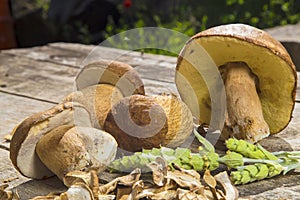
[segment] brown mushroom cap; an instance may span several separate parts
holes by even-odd
[[[164,142],[166,146],[171,147],[176,147],[183,143],[190,135],[192,132],[194,126],[193,123],[193,117],[191,112],[185,103],[183,103],[180,99],[173,95],[168,95],[165,94],[161,95],[156,95],[152,97],[156,100],[156,101],[164,110],[166,114],[168,121],[168,131],[164,139]]]
[[[104,130],[108,132],[115,137],[120,148],[129,151],[138,151],[143,148],[147,148],[158,147],[162,144],[162,140],[165,136],[168,130],[167,121],[166,115],[162,107],[156,103],[154,99],[150,97],[141,95],[131,95],[133,96],[126,97],[122,99],[116,104],[112,108],[108,114],[106,120],[104,124]]]
[[[198,117],[200,121],[209,124],[211,115],[211,101],[207,86],[201,74],[199,73],[200,69],[205,69],[205,66],[194,66],[184,58],[190,54],[197,54],[191,44],[195,42],[202,47],[209,55],[214,62],[219,67],[229,62],[245,62],[250,67],[252,71],[259,79],[259,95],[265,120],[269,124],[271,134],[277,133],[286,127],[290,120],[294,106],[297,77],[295,67],[290,57],[284,47],[267,33],[251,26],[242,24],[232,24],[228,25],[224,25],[212,28],[199,33],[192,37],[186,44],[181,53],[177,63],[176,72],[176,84],[181,97],[191,110],[194,116]],[[191,93],[187,91],[187,86],[191,87],[197,97],[197,104],[191,100]],[[199,54],[198,59],[208,59],[200,56]],[[199,109],[201,114],[199,117],[199,111]]]
[[[144,148],[149,148],[158,147],[161,145],[174,147],[175,146],[180,146],[190,134],[193,128],[192,114],[184,103],[177,98],[171,95],[164,95],[151,97],[139,95],[131,95],[133,96],[123,98],[119,103],[115,104],[107,116],[103,129],[112,134],[116,139],[120,147],[128,151],[138,151]]]
[[[78,91],[86,87],[93,85],[105,83],[118,87],[124,96],[129,96],[133,94],[138,94],[145,95],[144,87],[143,83],[135,69],[129,65],[121,62],[104,60],[98,60],[100,61],[93,62],[86,65],[83,68],[76,78],[76,86]]]
[[[91,118],[91,120],[93,127],[100,129],[103,127],[107,114],[113,105],[120,100],[123,96],[120,90],[117,88],[111,85],[107,84],[99,84],[95,85],[89,86],[79,91],[74,92],[65,97],[62,102],[71,102],[69,101],[77,102],[85,106],[88,111],[89,111]]]
[[[57,105],[46,111],[35,114],[27,118],[18,125],[13,131],[13,136],[10,145],[10,158],[13,164],[18,171],[25,176],[32,178],[39,179],[45,178],[54,175],[40,160],[35,150],[37,142],[41,139],[40,138],[53,129],[61,125],[67,125],[72,126],[76,125],[87,126],[91,126],[89,114],[87,110],[80,104],[76,103],[67,102],[67,103]]]

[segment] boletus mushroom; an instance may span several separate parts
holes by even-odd
[[[10,145],[10,158],[13,164],[18,171],[23,175],[32,178],[39,179],[48,177],[54,175],[41,161],[35,150],[38,142],[42,137],[50,131],[58,127],[63,125],[72,126],[76,125],[81,126],[91,126],[90,117],[88,112],[82,104],[76,103],[69,102],[60,104],[53,107],[48,110],[32,115],[27,118],[14,128]],[[76,119],[73,117],[76,111]]]
[[[202,54],[195,56],[190,55],[197,55],[197,50],[194,46],[201,46],[218,68],[224,83],[226,98],[225,123],[222,132],[222,137],[225,139],[232,136],[254,142],[256,142],[266,137],[270,134],[274,134],[279,132],[285,128],[291,119],[292,112],[294,105],[297,78],[294,64],[284,47],[267,33],[251,26],[242,24],[230,24],[214,27],[194,35],[186,44],[182,50],[177,63],[176,72],[176,84],[181,97],[201,123],[209,124],[211,119],[211,101],[208,87],[201,73],[211,66],[205,66],[205,62],[199,62],[199,60],[207,60],[208,58]],[[196,95],[196,101],[191,100],[191,94],[188,90],[190,87]],[[206,80],[215,78],[215,76],[210,77],[205,77]],[[189,57],[198,58],[193,60],[188,60]]]
[[[141,150],[143,148],[148,148],[159,147],[160,145],[174,147],[181,145],[191,133],[193,129],[193,120],[191,112],[185,104],[179,99],[173,95],[164,95],[151,96],[134,95],[121,99],[118,103],[114,105],[108,114],[104,124],[104,130],[113,135],[117,141],[120,148],[132,152]]]
[[[86,65],[83,68],[79,73],[76,78],[76,87],[77,91],[74,92],[65,97],[62,102],[66,102],[71,101],[78,102],[82,104],[89,110],[93,127],[100,129],[104,128],[103,127],[106,116],[112,106],[113,105],[122,98],[134,94],[138,94],[145,95],[144,87],[143,83],[138,74],[130,65],[123,63],[115,61],[99,60],[100,61],[93,62]]]
[[[25,176],[36,179],[41,179],[56,175],[61,179],[70,171],[77,170],[86,171],[93,169],[99,172],[103,171],[110,162],[114,159],[117,149],[117,144],[114,138],[108,133],[91,127],[91,123],[89,113],[81,104],[74,102],[68,102],[66,103],[57,105],[46,111],[32,115],[26,119],[14,129],[10,147],[10,157],[16,169]]]

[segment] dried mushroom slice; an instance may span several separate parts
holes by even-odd
[[[86,185],[91,189],[94,196],[95,197],[99,196],[99,181],[97,173],[95,170],[92,170],[88,172],[76,171],[72,171],[66,174],[63,179],[64,184],[68,187],[77,183],[81,183]]]
[[[297,77],[295,67],[288,53],[282,45],[265,32],[251,26],[242,24],[230,24],[215,27],[196,34],[187,42],[181,53],[177,63],[175,81],[181,97],[191,110],[194,116],[200,119],[201,122],[209,124],[211,119],[211,108],[212,103],[220,104],[224,102],[211,102],[209,91],[207,86],[205,80],[212,81],[216,78],[216,74],[212,74],[204,79],[203,75],[213,66],[207,64],[207,59],[211,59],[219,68],[223,78],[227,100],[227,113],[225,121],[224,137],[233,136],[255,142],[271,134],[277,133],[286,127],[291,119],[295,98]],[[199,46],[208,54],[203,54],[197,50]],[[196,94],[196,98],[192,100],[191,90]]]
[[[151,169],[152,173],[153,181],[157,186],[161,186],[165,185],[166,180],[165,177],[167,174],[167,168],[168,168],[167,164],[163,158],[159,157],[157,157],[154,162],[149,163],[147,166]]]
[[[225,199],[228,199],[237,200],[239,195],[237,190],[232,183],[227,173],[228,172],[222,172],[214,176],[215,180],[222,186],[225,191]]]
[[[63,181],[66,186],[69,187],[74,184],[77,183],[83,183],[87,185],[91,188],[99,186],[99,182],[97,174],[95,170],[92,170],[88,172],[85,172],[76,170],[68,173],[64,176]]]
[[[66,192],[60,195],[60,199],[63,200],[75,200],[79,199],[86,200],[93,200],[95,199],[91,190],[87,185],[79,183],[72,185]]]
[[[141,170],[137,168],[134,170],[129,174],[124,176],[118,177],[114,179],[108,183],[99,187],[99,195],[105,195],[109,194],[116,189],[118,184],[125,186],[133,186],[140,178],[141,174]]]
[[[87,126],[91,126],[90,117],[88,112],[82,104],[76,103],[67,102],[62,104],[57,105],[46,111],[35,114],[27,118],[23,121],[13,130],[11,143],[10,144],[10,158],[13,164],[18,171],[25,176],[32,178],[39,179],[45,178],[53,175],[53,173],[42,163],[37,154],[35,150],[36,149],[36,145],[40,139],[50,131],[57,127],[62,125],[66,125],[68,127],[64,127],[67,129],[75,125]]]

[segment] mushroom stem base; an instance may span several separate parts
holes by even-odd
[[[259,90],[258,85],[258,80],[256,76],[244,62],[230,62],[221,67],[221,72],[224,82],[225,86],[227,106],[225,124],[222,133],[222,137],[225,139],[229,137],[233,137],[241,139],[245,139],[251,142],[256,142],[268,136],[270,132],[268,124],[265,121],[263,115],[262,108],[258,93]]]

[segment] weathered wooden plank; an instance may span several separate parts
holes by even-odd
[[[142,79],[145,86],[145,89],[146,95],[156,95],[164,93],[172,93],[177,95],[178,97],[179,95],[178,91],[174,83],[163,82],[159,82],[154,80]]]
[[[104,57],[108,56],[108,58],[114,58],[122,56],[120,55],[125,55],[129,53],[128,50],[124,50],[116,48],[105,47],[101,44],[97,46],[93,45],[86,45],[70,43],[50,43],[49,46],[57,48],[74,50],[84,52],[94,50],[96,46],[99,50],[99,52],[103,51],[102,53],[106,55]],[[143,54],[140,52],[134,51],[130,51],[131,55],[131,57],[138,57],[142,56],[145,58],[172,63],[176,63],[177,58],[175,57],[166,56],[162,55],[150,54],[145,53]]]
[[[28,58],[12,56],[7,56],[0,53],[0,91],[18,94],[47,101],[58,102],[66,95],[73,91],[74,91],[75,78],[80,69],[76,68],[68,67],[64,65],[59,65],[49,62],[40,62]],[[157,94],[164,90],[163,88],[171,87],[177,89],[170,82],[161,82],[154,80],[143,79],[148,94]],[[167,69],[161,70],[161,75],[144,67],[139,67],[137,68],[143,72],[148,71],[155,75],[167,77],[174,73],[174,69],[173,71]]]
[[[67,190],[67,189],[60,180],[56,177],[54,177],[44,180],[32,180],[32,179],[28,181],[18,185],[13,190],[17,190],[21,200],[27,200],[37,196],[44,196],[50,194],[59,194]]]
[[[58,45],[54,45],[30,48],[31,49],[14,49],[2,51],[2,54],[10,55],[27,58],[35,60],[39,62],[48,62],[80,68],[86,63],[92,60],[103,59],[114,60],[127,63],[134,67],[137,67],[141,77],[151,79],[159,80],[163,81],[172,82],[174,78],[176,58],[164,56],[148,54],[142,54],[138,52],[121,50],[104,47],[87,46],[83,45],[75,44],[70,45],[62,43],[58,43]]]
[[[61,65],[54,64],[49,62],[39,62],[31,59],[18,57],[14,56],[7,56],[0,53],[0,70],[1,90],[7,92],[25,95],[30,97],[39,98],[49,101],[57,102],[61,100],[64,96],[73,90],[73,85],[75,77],[78,71],[78,69],[65,66]]]
[[[35,100],[29,98],[19,97],[19,96],[2,93],[0,91],[0,103],[1,107],[0,118],[0,146],[4,147],[9,148],[9,142],[4,141],[4,136],[10,133],[16,125],[18,125],[22,120],[31,115],[34,113],[40,112],[49,108],[53,106],[54,104],[49,103]]]
[[[67,50],[59,48],[52,48],[48,46],[36,46],[38,47],[29,48],[13,49],[5,50],[1,51],[2,54],[14,56],[22,57],[34,60],[41,62],[50,62],[63,65],[66,65],[74,67],[80,67],[80,65],[83,60],[87,55],[89,51],[85,52],[78,51],[69,49]]]
[[[239,191],[240,196],[244,197],[248,197],[254,200],[264,200],[295,199],[299,199],[300,195],[300,187],[299,189],[300,181],[300,174],[298,173],[290,173],[284,176],[279,176],[252,183],[246,185],[238,186],[237,188]]]

